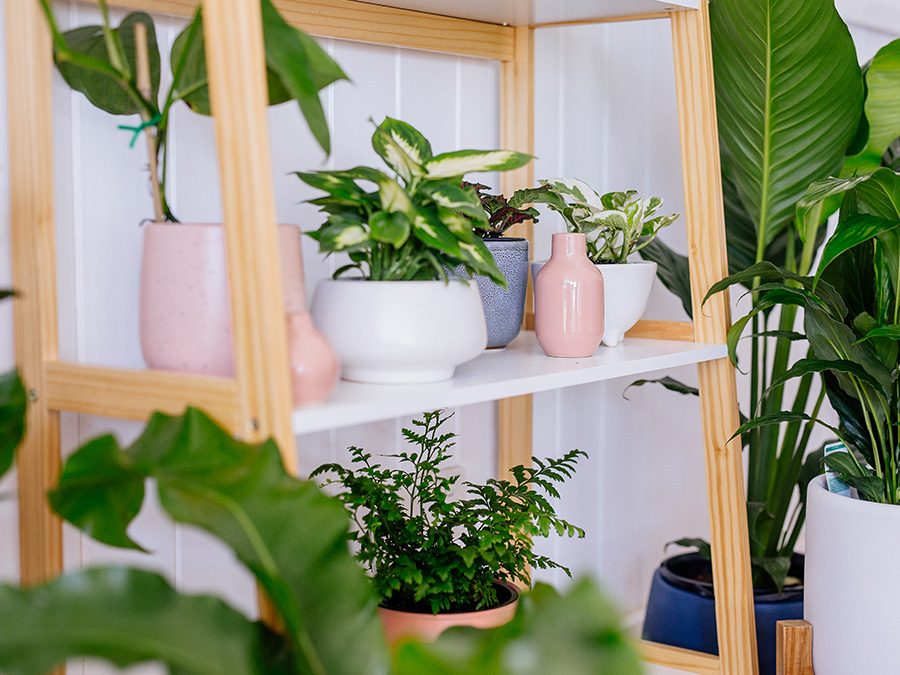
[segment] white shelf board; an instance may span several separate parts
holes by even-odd
[[[322,406],[294,409],[292,419],[294,434],[302,434],[414,414],[433,409],[465,405],[615,378],[639,375],[648,372],[727,357],[727,347],[722,345],[677,341],[629,338],[615,348],[601,346],[592,358],[550,358],[543,353],[532,331],[523,333],[504,350],[489,350],[470,362],[458,367],[454,379],[442,382],[414,385],[378,385],[340,381],[328,402]]]
[[[685,9],[697,9],[700,0],[477,0],[377,0],[368,3],[490,23],[509,25],[537,25],[549,23],[572,22],[635,16]]]

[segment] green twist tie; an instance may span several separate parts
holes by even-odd
[[[142,131],[149,127],[157,125],[162,119],[160,113],[156,113],[153,117],[137,126],[121,125],[117,126],[121,130],[133,131],[133,136],[129,145],[132,149]]]

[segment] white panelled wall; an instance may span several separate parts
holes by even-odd
[[[540,549],[577,573],[597,574],[631,617],[639,617],[652,573],[668,540],[708,534],[697,401],[647,386],[622,394],[630,381],[624,379],[535,395],[535,455],[556,456],[575,446],[591,454],[564,493],[560,512],[587,531],[585,540],[543,542]],[[536,37],[536,177],[577,176],[602,191],[632,188],[665,198],[667,211],[684,211],[669,22],[656,20],[623,25],[598,25],[539,30]],[[112,118],[97,110],[57,78],[54,93],[61,355],[66,358],[113,366],[143,367],[138,341],[138,275],[143,219],[151,215],[144,144],[129,149],[129,133],[116,128],[134,120]],[[324,98],[333,140],[333,154],[323,157],[292,103],[270,110],[271,138],[279,220],[309,230],[321,222],[315,208],[301,202],[315,195],[289,172],[327,167],[342,168],[379,161],[369,145],[373,124],[389,114],[414,124],[438,150],[499,147],[499,65],[493,62],[328,39],[321,41],[353,80],[330,88]],[[255,585],[224,550],[203,533],[169,524],[157,508],[147,508],[134,524],[133,537],[153,552],[150,556],[108,549],[66,528],[65,566],[121,561],[162,569],[184,590],[217,592],[248,612],[255,611]],[[181,107],[173,118],[170,196],[174,211],[184,221],[217,221],[221,214],[212,122]],[[300,436],[301,467],[307,472],[323,461],[345,460],[348,444],[387,453],[397,451],[403,419]],[[496,472],[497,428],[493,403],[461,408],[451,423],[459,434],[456,465],[466,480],[481,480]],[[100,432],[113,431],[126,443],[141,430],[137,424],[64,414],[64,446],[70,449]],[[9,581],[17,575],[15,500],[0,501],[0,575]],[[307,239],[304,256],[308,295],[334,268]],[[658,284],[647,317],[686,320],[679,302]],[[6,106],[0,104],[0,210],[8,214]],[[99,22],[96,9],[69,1],[55,6],[68,26]],[[0,309],[0,368],[12,367],[11,311],[7,302]],[[164,77],[168,74],[167,50],[185,22],[163,16],[157,22]],[[560,222],[547,214],[536,227],[535,258],[547,257],[551,232],[563,230]],[[6,216],[0,222],[0,288],[9,283],[9,230]],[[679,220],[662,235],[674,248],[685,251],[684,222]],[[694,367],[665,373],[695,384]],[[564,584],[562,574],[537,575]],[[865,44],[885,43],[875,35]],[[498,186],[495,175],[481,180]]]

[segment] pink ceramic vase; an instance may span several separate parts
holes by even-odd
[[[142,353],[148,368],[230,377],[234,374],[233,340],[223,226],[219,224],[155,223],[145,226],[140,288],[140,332]],[[286,313],[306,310],[302,264],[301,232],[295,225],[280,225],[279,232],[282,284]]]
[[[558,233],[552,235],[551,257],[534,279],[535,325],[536,338],[547,355],[561,357],[587,357],[592,355],[599,346],[604,330],[603,277],[600,271],[587,257],[585,235],[576,233]]]
[[[340,369],[338,357],[328,340],[316,329],[308,312],[302,311],[289,314],[287,318],[289,359],[290,360],[292,396],[294,405],[303,406],[320,404],[326,401],[334,388],[338,379]]]

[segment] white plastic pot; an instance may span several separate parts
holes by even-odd
[[[808,509],[806,523],[806,553],[804,618],[813,625],[813,665],[816,675],[847,675],[853,673],[872,675],[896,674],[900,668],[900,639],[898,635],[898,613],[900,606],[900,506],[872,503],[828,492],[824,477],[819,476],[808,486]]]
[[[340,358],[343,379],[371,383],[416,383],[440,381],[452,378],[456,366],[477,357],[487,346],[487,333],[480,295],[476,284],[459,281],[370,281],[355,279],[319,281],[310,309],[315,325],[331,343]]]

